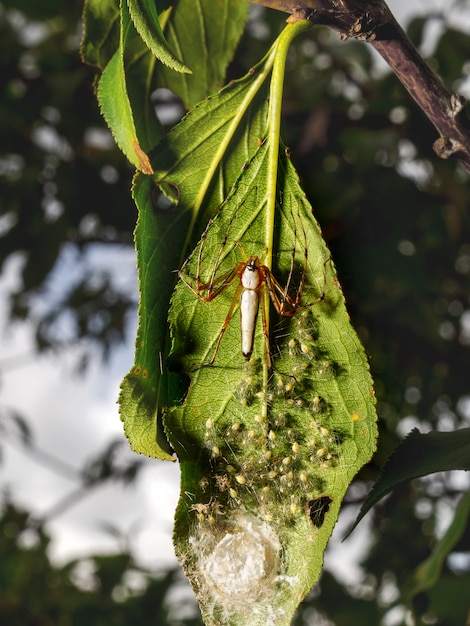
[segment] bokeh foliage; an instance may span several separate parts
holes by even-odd
[[[147,572],[135,566],[132,555],[126,551],[114,555],[104,554],[70,562],[60,566],[52,566],[47,554],[50,537],[39,527],[32,531],[28,513],[18,509],[10,503],[5,503],[0,520],[0,611],[3,626],[32,626],[37,623],[46,626],[61,624],[73,626],[99,626],[109,622],[116,626],[125,626],[129,624],[168,624],[174,626],[197,626],[201,624],[194,606],[189,606],[188,595],[181,600],[177,611],[167,600],[169,593],[182,584],[182,576],[178,571],[156,572]]]
[[[368,351],[376,384],[381,433],[379,448],[373,462],[362,471],[346,498],[345,507],[354,510],[397,442],[413,426],[450,430],[468,424],[470,414],[468,382],[470,329],[470,241],[468,176],[456,162],[439,160],[431,150],[436,133],[393,76],[377,69],[366,43],[340,41],[334,33],[318,27],[295,43],[287,76],[283,133],[334,258],[352,319]],[[53,301],[48,291],[48,278],[64,250],[72,248],[78,259],[94,246],[130,246],[136,211],[129,193],[132,170],[110,140],[98,110],[92,87],[94,72],[81,64],[78,54],[81,3],[58,0],[40,4],[31,0],[8,0],[0,5],[0,58],[1,62],[0,143],[0,263],[19,253],[23,259],[21,287],[10,296],[10,319],[26,319],[35,325],[39,350],[65,344],[59,332],[61,315],[72,316],[74,332],[65,341],[89,346],[84,353],[96,359],[91,343],[107,352],[124,336],[126,313],[134,310],[137,294],[118,292],[109,276],[93,281],[86,274]],[[431,553],[441,513],[452,510],[462,490],[452,475],[440,474],[428,479],[403,485],[369,515],[371,541],[362,563],[365,572],[355,585],[346,585],[327,570],[314,591],[312,605],[305,604],[295,623],[306,624],[322,615],[338,626],[356,623],[375,624],[396,607],[397,624],[405,622],[400,611],[415,568]],[[469,559],[459,568],[449,559],[435,588],[416,598],[416,612],[443,626],[462,625],[468,613]],[[469,36],[453,29],[440,17],[441,30],[431,61],[452,89],[467,86]],[[256,8],[227,77],[239,77],[260,58],[281,28],[284,15]],[[51,622],[52,599],[69,616],[68,597],[51,584],[30,587],[31,603],[38,602],[38,615]],[[76,598],[91,624],[101,616],[103,597],[77,594]],[[10,575],[3,551],[1,596],[20,594],[26,585]],[[40,567],[12,540],[4,550],[25,568],[50,567],[43,552]],[[408,29],[417,44],[437,18],[428,15],[414,20]],[[468,527],[453,552],[470,553],[470,532]],[[41,316],[29,314],[39,295],[46,305]],[[165,617],[157,618],[155,604],[145,623],[164,624]],[[137,600],[126,621],[141,622]],[[24,613],[13,613],[11,624],[29,624]],[[159,92],[153,96],[158,111],[169,105]],[[125,566],[113,563],[114,575]],[[113,616],[109,603],[105,620]],[[116,587],[117,579],[105,584]]]

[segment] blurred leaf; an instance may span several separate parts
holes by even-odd
[[[19,412],[14,409],[5,410],[4,407],[0,416],[0,430],[5,432],[6,430],[7,435],[12,434],[15,439],[18,438],[21,443],[26,446],[29,447],[33,445],[33,433],[27,420]]]
[[[2,0],[2,5],[7,8],[12,8],[22,13],[32,20],[42,20],[57,16],[57,14],[64,11],[64,6],[69,3],[64,4],[63,0],[48,0],[48,2],[43,3],[39,3],[29,0]]]
[[[0,609],[2,626],[73,624],[79,626],[103,626],[111,621],[114,626],[147,626],[154,623],[159,626],[174,625],[176,614],[180,626],[203,626],[197,618],[197,608],[194,601],[178,596],[178,603],[174,602],[171,597],[180,578],[180,570],[172,569],[156,575],[138,566],[126,550],[112,555],[100,554],[67,562],[60,566],[51,563],[48,555],[49,537],[41,530],[33,530],[28,524],[30,515],[3,501],[0,517]],[[27,535],[28,547],[24,547],[22,538]]]
[[[109,62],[115,53],[119,46],[120,17],[119,4],[119,0],[85,0],[85,4],[83,16],[83,33],[81,47],[81,53],[83,61],[91,65],[95,65],[103,69]]]
[[[414,579],[415,585],[409,595],[413,596],[431,587],[436,584],[441,574],[444,563],[447,557],[462,536],[466,528],[469,524],[470,512],[470,492],[466,492],[462,497],[456,508],[453,519],[446,531],[434,548],[432,553],[416,570],[414,574]]]
[[[439,61],[439,71],[445,78],[447,84],[451,86],[453,81],[463,78],[464,72],[464,66],[470,56],[470,40],[468,33],[452,28],[448,28],[442,35],[438,43],[435,54]]]
[[[465,624],[468,620],[469,603],[468,602],[468,590],[470,587],[470,576],[467,572],[460,575],[455,575],[443,574],[436,585],[427,591],[427,596],[429,597],[428,612],[433,618],[438,617],[439,623],[451,626],[459,626]]]
[[[376,625],[380,623],[381,613],[377,603],[370,599],[356,596],[349,587],[341,584],[328,569],[324,569],[318,586],[299,608],[294,620],[292,626],[312,626],[321,623],[327,619],[336,626],[355,626],[359,624]]]
[[[110,595],[114,589],[121,581],[124,574],[128,569],[130,565],[130,556],[127,554],[118,554],[114,555],[108,555],[94,556],[93,561],[96,565],[96,569],[95,574],[99,580],[101,592],[106,595]]]
[[[419,16],[413,18],[408,25],[407,32],[408,35],[416,47],[420,48],[422,44],[428,22],[428,16]]]

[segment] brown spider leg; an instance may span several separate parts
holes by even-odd
[[[308,251],[305,230],[299,214],[300,225],[304,240],[304,258],[301,277],[297,290],[297,295],[295,301],[290,297],[288,293],[294,272],[295,266],[295,254],[297,247],[297,242],[299,241],[297,227],[297,223],[292,210],[290,206],[290,214],[292,219],[294,244],[292,251],[288,276],[284,288],[276,280],[272,274],[270,274],[281,297],[281,302],[287,301],[290,305],[295,307],[299,304],[306,275],[308,258]],[[281,316],[286,313],[280,312]],[[297,303],[294,306],[293,302]]]
[[[308,256],[308,251],[306,234],[303,222],[299,211],[296,212],[299,219],[300,228],[303,235],[303,240],[304,256],[301,275],[299,284],[297,288],[297,293],[295,301],[288,296],[288,292],[294,271],[295,261],[295,254],[298,240],[299,241],[297,225],[297,221],[295,218],[291,206],[290,208],[290,212],[294,226],[294,246],[292,252],[289,273],[284,290],[280,291],[283,301],[289,302],[294,308],[299,305],[307,272]],[[291,303],[295,302],[295,306]]]
[[[295,376],[292,374],[286,373],[276,369],[273,362],[266,316],[266,306],[269,302],[266,305],[265,294],[263,293],[260,299],[261,303],[262,327],[265,340],[267,358],[268,360],[268,365],[270,370],[282,376],[296,380]],[[273,296],[269,286],[268,279],[266,279],[268,269],[267,266],[263,272],[265,285],[274,304]],[[280,308],[278,310],[278,305],[280,307],[280,303],[275,293],[274,296],[278,302],[274,305],[279,314],[286,315],[293,315],[294,311],[286,313],[280,313]]]
[[[298,308],[304,308],[307,306],[312,306],[325,298],[325,291],[314,301],[306,305],[300,306],[300,302],[304,283],[305,272],[303,272],[299,286],[297,290],[297,294],[294,300],[281,285],[266,266],[262,266],[260,270],[271,300],[278,314],[286,317],[293,316]],[[263,331],[265,338],[270,369],[277,371],[273,364],[272,359],[265,315],[265,304],[263,298],[262,305]],[[293,375],[281,372],[277,372],[280,374],[295,379]],[[293,308],[285,309],[286,302]],[[326,281],[326,268],[325,270],[324,276]],[[324,265],[325,269],[329,258]]]
[[[269,305],[269,299],[267,304],[264,291],[260,299],[261,301],[262,323],[263,333],[265,340],[269,369],[283,376],[295,379],[295,376],[277,370],[274,366],[271,351],[269,334],[267,325],[266,306]],[[278,297],[273,288],[272,278],[275,280],[270,271],[266,266],[261,266],[260,270],[265,286],[276,310],[280,315],[289,316],[294,314],[294,311],[283,312],[281,304]],[[281,290],[281,294],[283,292],[282,288],[278,285]],[[289,299],[290,297],[286,294]]]
[[[213,364],[217,355],[221,341],[229,325],[233,315],[236,306],[243,288],[242,284],[240,283],[234,293],[230,307],[218,337],[213,355],[208,364],[211,365]],[[219,290],[219,294],[222,288],[225,288],[224,284]]]
[[[295,245],[294,247],[291,256],[289,272],[285,286],[282,292],[283,299],[287,299],[288,293],[292,278],[294,270],[295,258]],[[305,267],[302,274],[301,281],[299,287],[297,291],[301,293],[302,289],[305,271]],[[295,239],[297,235],[295,230]]]
[[[295,299],[285,292],[285,290],[269,270],[266,274],[266,280],[273,304],[275,307],[278,314],[285,316],[292,316],[295,312],[297,308],[306,308],[317,304],[324,300],[326,296],[325,288],[326,282],[326,265],[332,259],[328,258],[324,263],[324,284],[322,294],[314,300],[302,305],[300,305],[305,278],[305,272],[302,274],[301,281],[297,290],[297,295]],[[286,310],[285,305],[286,301],[292,308],[292,310]],[[277,295],[276,291],[278,292],[282,299]]]
[[[236,212],[231,218],[228,225],[226,233],[217,253],[211,274],[209,284],[213,284],[216,282],[215,276],[229,238],[229,233],[237,214]],[[206,239],[209,231],[214,222],[215,217],[210,219],[201,237],[199,247],[197,267],[197,276],[200,277],[200,270],[202,263],[202,257]],[[241,247],[240,242],[234,242],[237,244]],[[244,202],[240,205],[243,206]],[[221,208],[219,207],[219,212]]]
[[[299,304],[302,292],[300,286],[295,300],[291,298],[291,296],[285,292],[285,290],[278,282],[267,267],[264,273],[265,277],[265,281],[273,304],[278,314],[284,316],[292,316]],[[286,310],[285,305],[286,301],[292,308],[292,310]],[[283,299],[281,301],[276,292],[277,291]]]
[[[235,267],[221,275],[216,279],[204,284],[197,284],[198,294],[199,299],[205,302],[210,302],[228,287],[232,284],[235,279],[239,277],[246,263],[240,262]],[[222,283],[215,291],[211,291],[213,287],[220,283]],[[207,296],[204,296],[198,292],[207,290]]]
[[[230,286],[240,272],[241,268],[244,264],[240,263],[233,268],[211,282],[203,284],[199,284],[198,280],[196,279],[197,288],[194,288],[186,278],[182,270],[178,272],[179,277],[190,290],[203,302],[209,302],[212,300],[229,286]],[[207,289],[209,295],[205,296],[199,292]],[[222,284],[214,291],[212,291],[212,287],[222,282]]]

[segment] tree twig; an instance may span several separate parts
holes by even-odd
[[[470,171],[470,122],[465,109],[466,102],[463,96],[449,92],[440,79],[425,62],[416,48],[394,17],[384,0],[253,0],[260,4],[286,12],[291,15],[288,21],[306,19],[316,24],[326,26],[338,31],[343,38],[354,38],[366,41],[375,48],[389,65],[407,90],[437,129],[439,137],[434,143],[433,148],[438,156],[445,159],[454,156]]]

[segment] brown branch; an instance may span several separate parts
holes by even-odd
[[[343,38],[353,38],[365,40],[377,50],[389,65],[410,94],[431,121],[439,133],[439,137],[432,146],[439,157],[446,159],[452,156],[460,160],[470,172],[470,121],[465,110],[466,101],[463,96],[449,92],[440,79],[425,62],[416,48],[394,17],[384,0],[253,0],[260,4],[292,14],[288,21],[306,19],[316,24],[330,27],[338,31]]]

